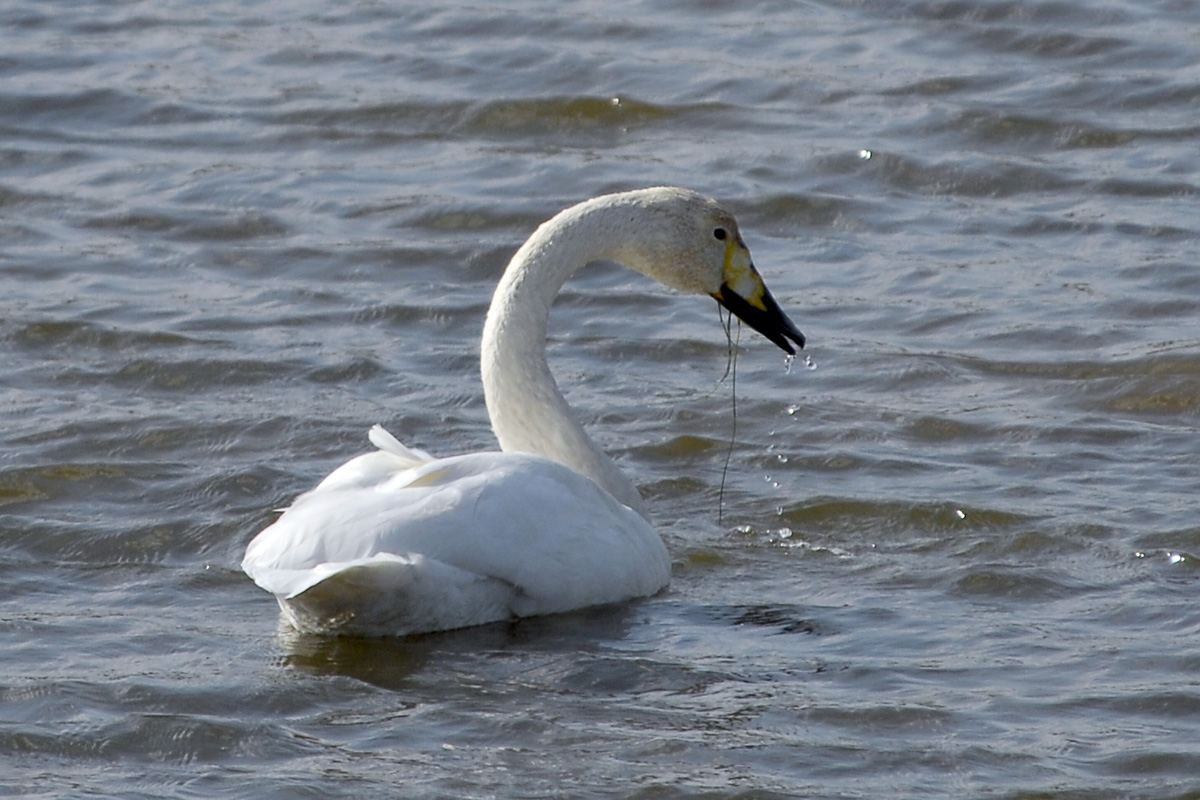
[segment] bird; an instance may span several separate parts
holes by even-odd
[[[284,619],[300,632],[332,635],[405,636],[576,610],[654,595],[670,583],[671,560],[635,485],[586,433],[569,408],[548,367],[545,348],[550,306],[567,279],[586,264],[600,260],[620,263],[680,292],[709,296],[791,356],[806,340],[767,290],[733,216],[716,201],[689,189],[662,186],[596,196],[563,210],[538,227],[513,256],[498,283],[484,323],[481,346],[481,374],[487,410],[500,450],[437,458],[400,442],[379,424],[367,434],[375,450],[353,458],[298,498],[248,544],[241,567],[258,586],[276,596]]]

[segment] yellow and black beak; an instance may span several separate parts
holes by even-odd
[[[805,337],[778,305],[760,279],[754,282],[752,297],[747,298],[740,296],[726,282],[718,292],[712,295],[718,302],[752,328],[763,335],[790,355],[795,355],[796,351],[788,340],[790,339],[802,350],[805,344]]]

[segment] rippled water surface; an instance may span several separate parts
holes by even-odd
[[[0,9],[0,795],[36,797],[361,798],[428,797],[1200,798],[1200,201],[1200,5],[1195,0],[515,3],[15,2]],[[366,445],[368,426],[381,421],[405,441],[443,455],[494,446],[477,377],[477,337],[493,287],[510,254],[544,218],[589,195],[658,183],[682,184],[719,197],[737,212],[761,272],[810,340],[811,370],[745,329],[737,362],[737,434],[719,501],[733,423],[725,337],[711,301],[669,294],[611,265],[594,266],[567,285],[551,325],[551,360],[572,404],[642,489],[675,562],[669,590],[628,606],[403,640],[317,639],[281,629],[275,604],[238,567],[245,545],[289,500]]]

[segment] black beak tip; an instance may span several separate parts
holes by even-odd
[[[797,329],[793,328],[782,331],[771,339],[775,343],[789,355],[793,356],[797,354],[797,348],[802,350],[805,346],[806,340],[805,336]],[[787,341],[790,337],[795,343],[797,347],[793,347],[791,342]]]
[[[731,290],[723,287],[723,290],[713,295],[718,302],[752,328],[760,333],[791,356],[797,355],[793,342],[802,350],[807,340],[801,332],[779,307],[769,293],[764,290],[760,305],[754,306]]]

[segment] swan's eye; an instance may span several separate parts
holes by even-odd
[[[727,238],[727,233],[724,228],[718,227],[713,232],[714,237],[718,240],[723,241]]]

